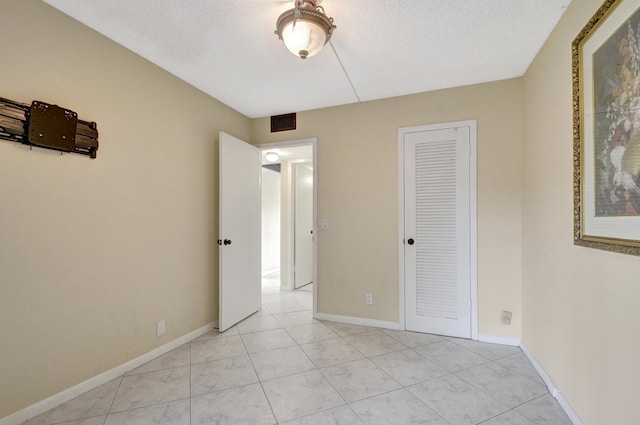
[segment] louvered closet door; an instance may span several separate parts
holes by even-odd
[[[439,130],[408,132],[404,134],[405,180],[405,305],[407,330],[470,338],[471,332],[470,232],[470,131],[469,126]]]

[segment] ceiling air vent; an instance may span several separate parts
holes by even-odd
[[[296,113],[290,113],[288,114],[279,115],[275,116],[271,116],[271,132],[276,132],[292,130],[296,130]]]

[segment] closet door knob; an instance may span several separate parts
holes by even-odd
[[[413,245],[415,243],[414,239],[411,238],[407,240],[407,242],[409,245]]]
[[[228,239],[224,239],[224,245],[229,245],[233,242],[232,241]]]

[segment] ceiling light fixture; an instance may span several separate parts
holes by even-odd
[[[330,39],[333,31],[336,27],[333,23],[333,18],[328,17],[325,13],[324,9],[316,4],[317,0],[294,0],[294,8],[287,11],[281,14],[277,21],[275,34],[284,42],[286,46],[294,55],[298,56],[302,59],[313,56],[319,52],[322,48]]]
[[[278,153],[274,152],[268,152],[265,154],[265,158],[268,162],[273,163],[279,160],[279,156]]]

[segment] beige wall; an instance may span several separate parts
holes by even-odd
[[[640,258],[574,246],[572,242],[572,141],[571,42],[600,5],[602,0],[574,0],[524,78],[525,98],[525,159],[523,225],[523,341],[550,375],[586,425],[619,424],[637,424],[640,417],[640,363],[637,356],[640,351],[640,286],[638,278]]]
[[[81,118],[98,121],[101,146],[97,159],[36,149],[31,151],[13,142],[0,141],[0,377],[0,418],[129,360],[217,318],[217,252],[214,245],[217,228],[217,131],[224,130],[255,143],[318,137],[318,217],[330,219],[330,230],[319,231],[319,312],[396,322],[398,318],[398,200],[397,131],[399,127],[472,119],[478,120],[478,272],[480,333],[513,338],[521,337],[587,425],[636,423],[640,413],[638,404],[640,311],[637,306],[639,258],[572,246],[572,207],[570,42],[599,5],[600,0],[575,0],[525,76],[517,79],[299,113],[297,131],[270,134],[267,119],[250,120],[36,0],[1,0],[0,47],[4,58],[0,63],[0,96],[27,103],[35,98],[76,110]],[[155,338],[155,321],[167,319],[167,336]],[[500,310],[514,312],[512,326],[500,325]],[[374,293],[374,306],[364,305],[364,293]]]
[[[297,131],[270,134],[269,118],[252,120],[252,141],[259,143],[318,137],[318,218],[329,218],[330,230],[318,230],[318,312],[398,322],[398,127],[474,119],[478,121],[478,273],[480,334],[520,338],[521,273],[522,127],[522,79],[511,80],[299,113],[297,119]],[[507,326],[500,324],[500,312],[504,309],[513,311],[513,325]],[[365,305],[365,295],[368,291],[374,295],[374,305]]]
[[[248,139],[250,120],[37,0],[2,0],[0,8],[0,96],[26,103],[37,99],[78,111],[80,118],[98,122],[101,146],[96,159],[38,149],[30,150],[14,142],[0,141],[0,418],[118,365],[217,319],[217,251],[215,243],[217,228],[217,134],[220,129]],[[159,339],[155,335],[155,323],[165,318],[168,333]]]

